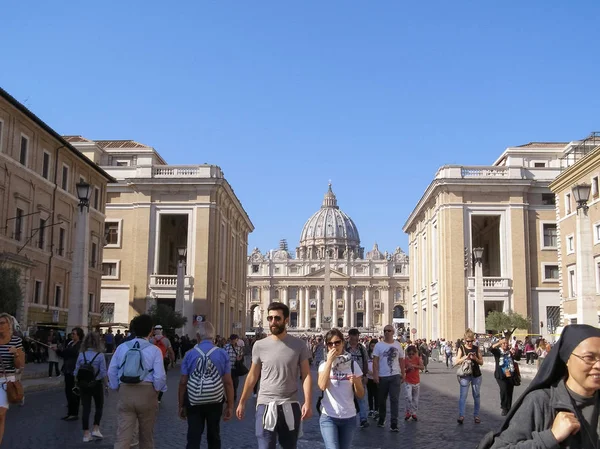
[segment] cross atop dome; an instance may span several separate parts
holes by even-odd
[[[337,204],[337,199],[335,195],[332,190],[332,184],[330,179],[328,186],[328,190],[324,197],[324,199],[322,204],[322,208],[334,208],[338,209],[339,208]]]

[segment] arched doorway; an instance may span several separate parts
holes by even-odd
[[[310,327],[311,329],[315,329],[316,327],[316,319],[314,316],[312,319],[311,317],[310,323]]]
[[[256,304],[251,306],[249,313],[248,322],[248,324],[250,328],[259,327],[261,323],[260,324],[261,319],[260,314],[260,308],[258,304]]]
[[[339,317],[341,318],[338,318],[337,322],[337,326],[338,328],[342,328],[343,326],[343,318]]]
[[[398,305],[394,307],[393,314],[393,318],[398,319],[404,319],[404,307],[399,305]]]

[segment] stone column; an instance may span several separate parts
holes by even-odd
[[[576,284],[577,306],[577,324],[587,324],[596,327],[598,326],[598,321],[596,301],[596,286],[594,270],[592,227],[587,208],[578,208],[576,220],[576,259],[577,265],[576,272],[577,280]]]
[[[350,326],[350,306],[349,291],[350,287],[345,287],[344,290],[344,319],[343,323],[345,328],[351,327]]]
[[[298,324],[298,328],[303,328],[305,327],[304,320],[304,289],[298,286],[297,304]]]
[[[389,295],[390,290],[389,286],[384,286],[381,293],[382,315],[382,322],[381,320],[382,327],[392,323],[392,317],[391,313],[392,309],[391,303]]]
[[[355,287],[351,287],[350,294],[351,292],[350,305],[350,327],[355,327],[356,320],[355,305]]]
[[[321,287],[317,287],[317,305],[316,324],[316,328],[318,329],[322,328],[322,302]]]
[[[87,333],[89,330],[88,289],[89,251],[88,245],[89,211],[86,207],[77,207],[77,218],[74,227],[74,239],[72,264],[72,268],[69,285],[67,331],[69,332],[76,327],[81,327]],[[28,297],[23,300],[27,301]]]
[[[337,295],[337,288],[332,289],[334,290],[330,289],[330,295],[332,291],[333,292],[332,311],[332,318],[331,327],[338,327],[337,323],[338,319]]]
[[[373,311],[371,300],[371,286],[366,286],[365,289],[365,319],[364,324],[368,331],[370,332],[372,325],[373,321],[372,317]]]
[[[306,287],[305,290],[305,328],[309,328],[310,326],[310,319],[311,315],[310,304],[310,287]]]

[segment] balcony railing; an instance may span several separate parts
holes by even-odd
[[[484,289],[506,289],[510,288],[510,284],[511,280],[510,278],[496,277],[483,277],[483,285]],[[468,277],[468,286],[471,290],[475,288],[475,277]]]
[[[152,288],[175,289],[177,286],[177,275],[151,275],[150,278],[149,287]],[[193,284],[193,276],[184,276],[184,288],[190,288]]]

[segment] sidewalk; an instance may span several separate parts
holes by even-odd
[[[522,361],[517,362],[519,366],[520,373],[522,378],[529,379],[533,379],[537,373],[538,369],[538,364],[532,365],[526,364],[524,359],[520,360]],[[493,357],[484,357],[484,364],[481,368],[486,371],[494,373],[495,368],[495,362]]]

